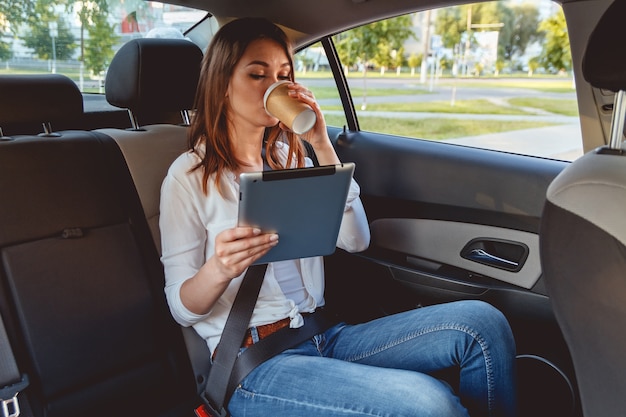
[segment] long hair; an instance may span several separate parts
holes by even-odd
[[[245,164],[234,156],[233,147],[229,137],[227,114],[226,92],[235,67],[251,42],[260,39],[271,39],[283,48],[291,66],[290,79],[294,81],[293,68],[293,52],[291,44],[285,32],[270,21],[260,18],[243,18],[232,21],[220,28],[214,36],[204,56],[195,101],[196,113],[189,129],[188,145],[190,150],[197,153],[201,161],[194,169],[203,169],[203,192],[207,195],[209,177],[215,173],[214,183],[220,192],[220,179],[226,170],[234,171]],[[266,157],[271,169],[281,169],[291,167],[294,162],[297,167],[304,166],[304,149],[298,137],[292,133],[284,133],[278,125],[266,128],[265,135]],[[282,137],[286,138],[290,151],[284,166],[280,161],[275,144]],[[205,152],[197,152],[198,146],[205,144]]]

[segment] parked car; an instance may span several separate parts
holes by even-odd
[[[326,299],[347,321],[357,322],[408,309],[462,299],[483,299],[500,309],[511,323],[518,349],[520,416],[584,416],[575,364],[555,312],[542,268],[540,229],[548,187],[559,174],[582,156],[609,142],[614,92],[591,85],[582,73],[582,61],[592,32],[611,0],[534,1],[536,38],[519,50],[506,75],[495,72],[499,48],[523,9],[518,2],[467,3],[447,0],[319,1],[312,2],[191,0],[155,2],[112,0],[104,2],[60,2],[10,13],[0,4],[0,287],[0,310],[16,366],[0,385],[22,384],[18,398],[23,416],[192,416],[209,367],[206,345],[174,323],[164,301],[158,225],[159,188],[171,161],[185,149],[200,61],[216,28],[237,17],[263,16],[285,28],[303,60],[296,78],[314,92],[326,115],[329,134],[341,159],[356,163],[355,175],[373,235],[369,249],[352,255],[339,250],[325,259],[327,282]],[[550,23],[557,24],[562,16],[567,26],[561,49],[566,67],[556,77],[514,72],[534,57],[541,57],[549,73],[555,51],[545,49]],[[380,43],[406,58],[393,63],[363,47],[358,30],[381,30],[370,24],[407,15],[407,20],[389,27],[406,28],[406,36],[385,32]],[[444,35],[446,9],[464,13],[458,24],[466,38],[446,40],[431,51],[430,35]],[[491,47],[478,44],[472,33],[489,29],[501,37]],[[449,69],[431,57],[418,67],[409,66],[409,55],[439,56],[454,64]],[[166,26],[178,30],[165,39],[155,29]],[[39,26],[47,33],[34,40]]]

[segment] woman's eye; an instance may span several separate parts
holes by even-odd
[[[281,80],[291,80],[290,75],[282,75],[280,76],[276,77]]]
[[[250,77],[256,80],[259,80],[264,78],[265,76],[261,74],[250,74]]]

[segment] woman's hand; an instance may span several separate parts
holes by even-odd
[[[216,236],[215,243],[214,265],[217,269],[217,274],[224,280],[229,280],[242,274],[249,266],[268,252],[273,247],[278,243],[278,234],[263,234],[260,229],[251,227],[235,227],[235,228],[224,230]]]
[[[317,158],[321,165],[337,164],[340,163],[339,159],[336,154],[327,132],[327,128],[323,114],[319,105],[313,93],[301,84],[294,82],[288,86],[290,96],[310,106],[316,114],[316,122],[312,129],[305,133],[299,136],[310,143],[314,148]],[[288,130],[281,122],[281,128]]]
[[[319,105],[317,102],[313,93],[301,84],[294,82],[288,86],[290,96],[306,104],[312,108],[316,115],[316,122],[312,128],[307,132],[299,136],[311,143],[315,147],[319,141],[324,141],[328,139],[326,125],[324,118]],[[286,128],[283,124],[282,128]]]
[[[246,269],[278,243],[278,234],[264,234],[258,228],[246,227],[237,227],[220,232],[215,238],[215,252],[193,277],[185,281],[181,288],[181,299],[186,308],[192,312],[200,315],[208,313],[226,289],[231,280],[241,275]]]

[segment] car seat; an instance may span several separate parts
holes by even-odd
[[[626,2],[617,0],[610,5],[599,21],[589,40],[583,61],[583,73],[586,80],[594,87],[616,92],[609,145],[591,151],[563,170],[549,186],[540,229],[540,250],[544,275],[557,320],[562,330],[573,359],[584,415],[594,417],[623,415],[626,408],[626,333],[622,330],[626,324],[626,191],[626,147],[623,142],[626,80],[626,58],[615,49],[616,42],[623,38],[621,28],[626,11]]]
[[[190,117],[189,111],[193,109],[202,56],[200,48],[191,42],[183,39],[139,38],[126,43],[114,56],[106,77],[105,92],[107,100],[113,106],[128,109],[131,125],[130,129],[98,129],[98,131],[112,137],[121,148],[134,181],[158,252],[160,253],[159,208],[161,184],[173,160],[187,149],[187,134]],[[158,123],[140,125],[140,120],[152,121],[158,119]],[[183,116],[176,121],[176,115]]]

